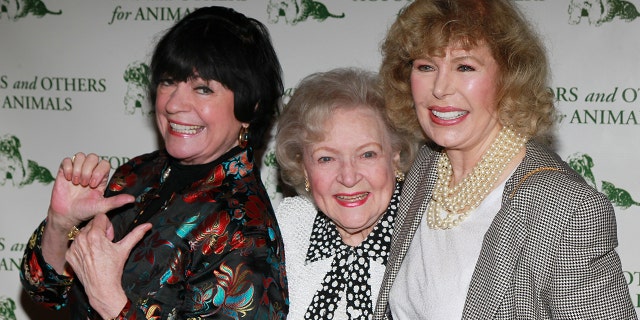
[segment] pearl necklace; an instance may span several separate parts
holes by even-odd
[[[450,229],[458,225],[467,218],[470,213],[481,203],[495,184],[497,180],[508,164],[525,144],[526,139],[509,128],[504,127],[489,148],[482,157],[479,163],[473,168],[472,172],[465,177],[462,182],[451,188],[449,186],[453,172],[447,153],[443,150],[437,168],[437,178],[427,213],[427,224],[430,229]],[[442,211],[447,212],[445,217],[440,216]]]

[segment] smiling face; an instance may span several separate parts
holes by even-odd
[[[421,59],[417,59],[413,62],[410,79],[413,98],[419,122],[428,137],[448,151],[459,150],[466,152],[482,153],[488,146],[501,128],[498,118],[497,105],[497,90],[499,75],[499,68],[488,47],[482,43],[468,51],[449,46],[444,57],[428,57]]]
[[[184,164],[204,164],[214,160],[238,144],[238,136],[242,123],[234,117],[234,93],[215,80],[206,80],[195,77],[183,82],[176,82],[170,78],[166,78],[159,82],[157,89],[156,106],[156,119],[159,130],[163,138],[168,153]]]
[[[344,242],[350,245],[358,245],[368,235],[387,208],[395,187],[395,178],[394,169],[399,158],[399,153],[392,150],[389,136],[383,122],[373,110],[365,107],[358,107],[350,109],[339,108],[326,120],[324,140],[305,146],[303,153],[305,173],[308,178],[312,195],[319,209],[327,215],[335,223]]]

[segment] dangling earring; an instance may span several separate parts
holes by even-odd
[[[247,146],[249,138],[249,131],[248,126],[246,127],[242,126],[239,133],[238,142],[240,146],[240,147],[244,148]]]
[[[310,192],[310,185],[308,180],[306,176],[305,178],[305,183],[304,187],[306,192]]]
[[[395,177],[397,182],[403,182],[405,179],[405,174],[401,171],[399,169],[395,169]]]

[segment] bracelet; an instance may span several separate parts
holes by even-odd
[[[74,225],[67,234],[67,237],[69,241],[73,241],[75,238],[80,232],[80,230]]]

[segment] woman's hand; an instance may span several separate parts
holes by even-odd
[[[100,160],[96,154],[88,154],[78,153],[72,158],[65,158],[60,165],[53,188],[49,211],[48,218],[68,230],[73,226],[90,219],[97,214],[102,213],[134,201],[134,197],[130,195],[117,195],[106,199],[103,195],[107,186],[110,170],[110,164],[104,160]]]
[[[73,158],[66,158],[62,161],[57,173],[52,192],[51,200],[47,216],[47,223],[44,231],[42,243],[42,251],[44,258],[59,274],[63,274],[65,262],[64,256],[68,245],[67,233],[75,226],[95,216],[134,201],[135,197],[125,194],[118,195],[107,198],[103,197],[107,186],[110,170],[109,162],[100,159],[96,154],[77,153]]]
[[[66,260],[73,269],[77,279],[83,284],[91,305],[103,318],[107,319],[117,316],[127,302],[127,298],[122,287],[121,282],[124,266],[132,249],[143,237],[146,232],[151,228],[151,224],[146,223],[138,226],[117,243],[113,243],[114,235],[114,229],[106,214],[98,214],[93,219],[76,237],[66,254]]]

